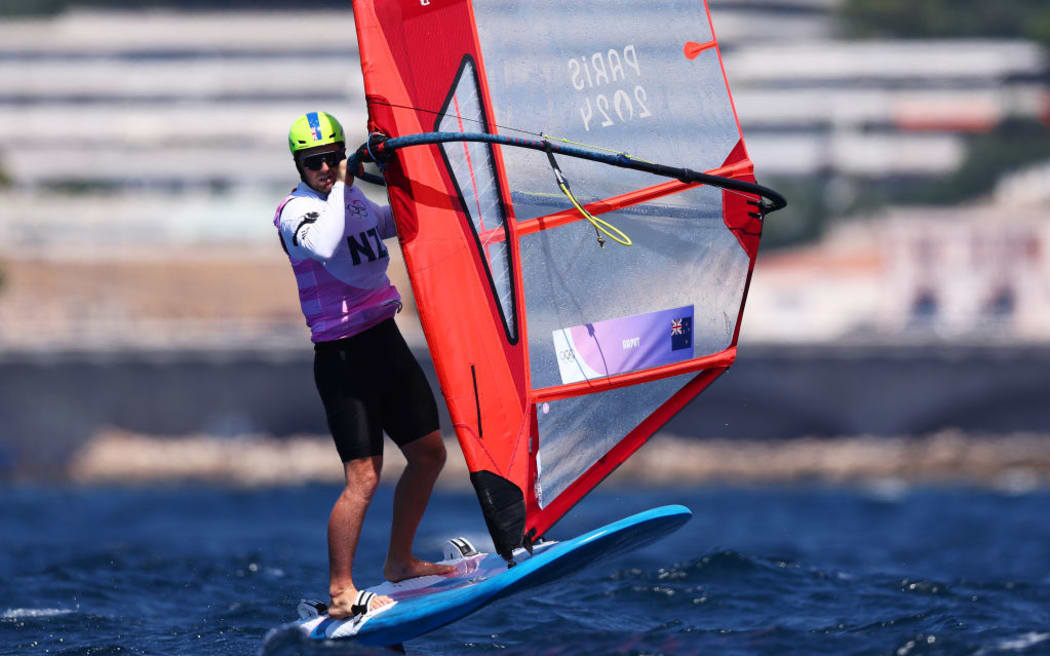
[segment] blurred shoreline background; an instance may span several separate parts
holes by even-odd
[[[1022,488],[1050,483],[1050,55],[1050,8],[1028,1],[919,4],[869,0],[720,0],[709,3],[742,128],[759,180],[785,193],[791,206],[769,218],[747,303],[736,365],[665,428],[613,480],[661,484],[715,481],[868,480],[947,482]],[[339,115],[354,140],[363,140],[366,116],[350,3],[323,3],[308,11],[280,11],[274,2],[218,10],[208,3],[82,4],[17,0],[0,28],[0,481],[143,481],[201,479],[257,484],[339,479],[339,468],[312,382],[310,346],[290,270],[270,224],[276,204],[297,181],[284,142],[290,120],[310,108]],[[411,302],[398,323],[432,374]],[[406,298],[411,293],[396,247],[391,275]],[[451,486],[466,481],[455,459],[441,479]],[[399,467],[396,449],[387,448],[389,467]],[[361,185],[379,202],[384,191]]]

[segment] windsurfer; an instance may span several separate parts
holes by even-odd
[[[302,308],[315,346],[314,375],[332,435],[344,467],[345,485],[330,514],[328,532],[331,601],[328,615],[338,619],[368,612],[393,603],[389,597],[360,593],[352,580],[352,565],[365,514],[380,479],[384,431],[392,437],[408,463],[396,486],[389,548],[383,574],[390,581],[451,573],[453,568],[420,560],[411,552],[415,534],[446,455],[439,429],[436,403],[430,386],[392,318],[401,308],[400,295],[385,273],[390,259],[382,240],[397,235],[390,208],[373,203],[347,178],[344,130],[333,116],[313,111],[297,118],[289,133],[289,146],[302,181],[278,207],[274,222],[295,273]]]

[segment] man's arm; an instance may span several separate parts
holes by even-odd
[[[326,200],[305,197],[295,198],[288,202],[282,212],[280,222],[282,236],[290,255],[301,258],[307,257],[320,261],[324,261],[332,257],[336,249],[341,243],[345,228],[344,183],[336,182]]]

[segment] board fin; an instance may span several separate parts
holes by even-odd
[[[480,502],[486,524],[492,538],[497,553],[509,563],[513,563],[513,551],[522,545],[526,515],[525,499],[522,490],[512,482],[503,477],[485,470],[470,473],[470,478]]]

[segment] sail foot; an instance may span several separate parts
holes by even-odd
[[[496,551],[509,563],[513,563],[513,550],[522,545],[526,516],[524,495],[519,487],[505,478],[489,471],[482,470],[470,473],[470,478],[478,496],[488,530],[492,538]]]

